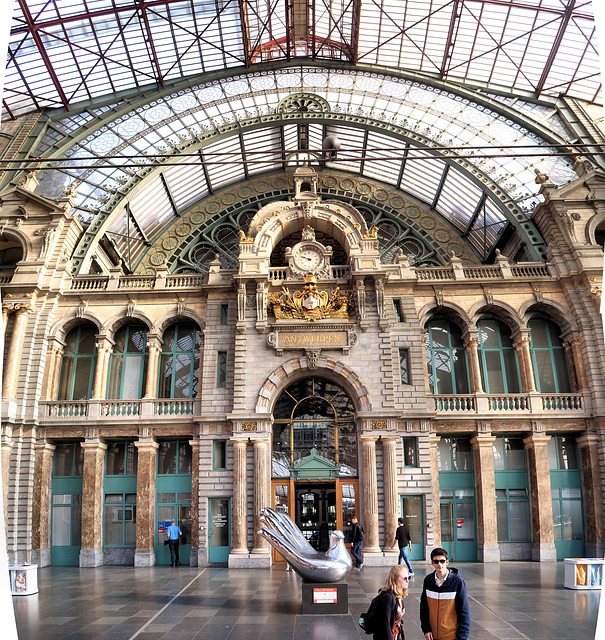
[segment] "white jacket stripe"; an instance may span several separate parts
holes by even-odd
[[[428,598],[447,600],[453,600],[456,596],[456,592],[440,592],[432,591],[427,589],[426,594]]]

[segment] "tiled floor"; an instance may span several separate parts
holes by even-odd
[[[366,567],[349,575],[349,614],[340,616],[301,615],[301,580],[296,574],[277,568],[262,570],[241,570],[156,567],[152,568],[106,567],[92,569],[51,567],[39,570],[39,595],[13,597],[20,640],[225,640],[357,640],[368,637],[356,626],[359,613],[366,610],[370,600],[384,581],[388,569]],[[564,563],[503,562],[499,564],[456,564],[467,581],[472,619],[471,640],[591,640],[595,637],[600,591],[577,591],[563,588]],[[431,568],[417,564],[406,605],[405,630],[407,640],[423,640],[418,613],[422,579]]]

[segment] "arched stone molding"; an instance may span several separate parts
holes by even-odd
[[[595,238],[596,229],[600,224],[605,223],[605,209],[601,205],[598,212],[589,219],[585,227],[585,239],[588,244],[593,245],[597,245]]]
[[[523,322],[518,312],[510,305],[501,301],[495,300],[491,303],[487,303],[483,301],[477,303],[470,308],[469,314],[472,319],[472,327],[476,328],[480,320],[487,317],[494,317],[503,322],[511,329],[511,333],[515,333],[523,326]]]
[[[545,299],[538,303],[534,300],[530,300],[521,305],[518,313],[523,320],[523,326],[526,327],[528,323],[536,312],[545,315],[559,326],[562,334],[567,334],[570,332],[577,332],[578,328],[569,310],[553,300]]]
[[[5,226],[2,230],[2,235],[6,238],[17,242],[21,245],[23,253],[22,259],[17,264],[28,261],[29,257],[33,255],[32,251],[33,245],[30,238],[19,230],[20,229]]]
[[[289,385],[297,380],[311,376],[324,377],[341,386],[347,393],[351,399],[357,411],[372,411],[372,402],[369,390],[360,377],[353,369],[344,363],[329,357],[320,357],[318,367],[311,369],[305,355],[290,360],[273,371],[267,378],[260,388],[257,398],[255,409],[255,414],[270,414],[275,402],[283,390]]]
[[[418,313],[419,324],[424,329],[430,320],[446,319],[455,323],[461,330],[464,335],[473,324],[471,317],[463,308],[456,304],[444,300],[443,304],[439,304],[434,300],[423,307]]]
[[[269,259],[273,249],[281,239],[301,230],[309,225],[316,231],[320,231],[332,236],[338,241],[349,256],[360,251],[364,234],[368,234],[367,224],[361,213],[355,208],[336,201],[321,202],[318,197],[315,203],[311,204],[310,211],[306,211],[302,204],[295,202],[278,202],[265,205],[254,217],[250,224],[249,236],[241,241],[247,244],[252,237],[256,257]]]
[[[125,309],[124,311],[120,312],[104,322],[102,328],[102,333],[105,333],[109,337],[113,338],[118,330],[124,326],[138,322],[142,323],[147,326],[148,331],[152,331],[153,324],[146,314],[135,310],[130,316]]]
[[[57,340],[64,341],[67,335],[75,328],[79,326],[90,324],[94,325],[96,328],[98,333],[100,333],[102,329],[102,322],[90,312],[85,311],[79,316],[75,311],[53,324],[48,334],[48,341]]]
[[[197,325],[200,332],[203,332],[205,328],[205,323],[202,317],[193,310],[185,308],[180,314],[175,312],[168,312],[156,320],[149,332],[163,336],[168,327],[179,322],[192,322]]]

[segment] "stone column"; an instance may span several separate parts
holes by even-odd
[[[82,537],[79,567],[94,567],[103,565],[103,542],[102,537],[103,503],[104,456],[107,446],[98,439],[92,439],[81,444],[84,450],[82,497]]]
[[[257,438],[253,440],[254,456],[254,493],[253,504],[254,512],[253,517],[254,537],[253,554],[261,554],[266,556],[266,561],[259,566],[270,566],[271,560],[269,546],[267,542],[263,537],[258,535],[257,531],[263,526],[260,520],[261,510],[265,507],[270,506],[270,494],[268,484],[270,480],[267,469],[268,467],[267,463],[268,441],[264,439]],[[255,565],[259,562],[260,558],[256,560]]]
[[[199,338],[198,346],[199,352],[199,366],[198,383],[198,387],[197,398],[203,398],[203,370],[204,348],[204,337],[201,332],[198,334]]]
[[[97,354],[96,358],[91,399],[104,399],[106,395],[106,385],[102,383],[107,380],[107,370],[109,361],[109,357],[112,352],[113,342],[106,336],[98,335],[96,343]]]
[[[432,487],[432,498],[433,506],[432,523],[429,520],[427,529],[432,528],[433,540],[433,544],[427,539],[427,546],[425,550],[425,557],[430,558],[430,552],[434,546],[442,546],[441,531],[440,496],[439,469],[438,460],[438,444],[442,438],[433,434],[429,438],[431,467]],[[431,536],[429,530],[427,537]]]
[[[574,336],[563,343],[566,353],[570,372],[572,387],[573,391],[578,391],[588,388],[588,382],[586,374],[586,370],[584,364],[584,359],[582,355],[580,339]]]
[[[54,343],[48,345],[44,379],[41,394],[41,400],[49,400],[56,399],[56,395],[52,396],[52,392],[55,387],[54,382],[56,370],[57,372],[57,377],[61,359],[63,352],[62,346],[55,341]],[[59,367],[56,365],[58,360]]]
[[[46,442],[35,443],[35,459],[34,480],[32,502],[32,563],[41,566],[50,566],[51,562],[50,539],[50,505],[52,470],[53,454],[56,446]]]
[[[64,350],[65,342],[55,346],[55,356],[51,373],[51,377],[49,381],[48,395],[49,399],[54,400],[58,399],[58,392],[60,371],[61,371],[62,358],[64,354]]]
[[[478,351],[479,338],[478,337],[478,330],[468,331],[468,337],[464,344],[467,354],[469,365],[469,372],[471,388],[471,393],[485,393],[482,384],[481,374]]]
[[[2,309],[2,314],[3,330],[4,334],[6,334],[6,330],[8,323],[9,307],[3,304]]]
[[[148,362],[145,386],[145,390],[144,399],[153,399],[157,398],[158,374],[158,370],[159,356],[162,350],[162,342],[158,335],[148,335],[148,341],[147,345],[148,349]]]
[[[470,440],[473,447],[475,478],[477,521],[477,561],[482,562],[500,562],[500,549],[498,543],[497,517],[493,452],[492,447],[495,437],[481,433]]]
[[[134,566],[155,566],[155,524],[156,464],[158,443],[152,440],[140,440],[135,442],[138,451],[137,474],[137,496],[136,547],[134,557]]]
[[[397,447],[401,442],[400,438],[396,436],[383,436],[381,439],[383,447],[383,471],[384,493],[384,528],[385,532],[384,549],[385,554],[392,554],[398,557],[398,551],[390,548],[394,537],[397,526],[397,520],[400,511],[399,506],[398,478],[397,473],[396,455]]]
[[[364,554],[367,556],[373,554],[380,554],[379,533],[378,495],[377,480],[376,455],[376,443],[378,436],[373,434],[364,434],[360,438],[362,444],[363,466],[363,480],[364,514],[362,524],[365,530]],[[369,560],[369,556],[363,560]]]
[[[200,463],[200,455],[201,441],[198,439],[188,441],[192,448],[192,462],[191,511],[191,557],[199,558],[200,548],[200,510],[199,485]],[[201,566],[201,564],[207,564],[207,556],[206,562],[200,563],[198,558],[197,566]]]
[[[233,538],[231,551],[228,563],[229,567],[236,566],[247,566],[238,563],[239,558],[233,556],[247,556],[248,552],[247,533],[248,533],[247,520],[246,470],[247,456],[247,439],[233,437],[231,440],[234,450],[232,517]]]
[[[530,349],[531,338],[528,334],[529,330],[522,330],[515,335],[513,345],[517,352],[519,362],[521,377],[522,391],[528,393],[536,393],[534,373]]]
[[[15,399],[16,395],[21,356],[25,337],[25,331],[29,314],[32,312],[31,308],[23,306],[18,309],[14,324],[4,368],[2,397],[9,399]]]
[[[550,436],[542,435],[533,435],[524,439],[527,452],[529,477],[531,492],[532,550],[532,561],[556,561],[556,550],[554,542],[554,535],[552,501],[549,464],[547,446]]]
[[[603,495],[601,481],[601,466],[599,462],[599,451],[600,437],[595,434],[580,436],[576,441],[580,451],[583,486],[583,502],[586,521],[585,542],[585,557],[603,557],[605,549],[605,530],[603,506]]]
[[[13,443],[12,442],[12,427],[6,424],[2,429],[1,452],[2,476],[2,492],[3,502],[4,520],[5,526],[7,525],[8,505],[9,472],[10,464],[10,456]]]

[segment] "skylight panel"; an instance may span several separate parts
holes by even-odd
[[[488,198],[485,202],[472,226],[468,237],[473,245],[483,254],[486,255],[490,252],[500,233],[507,223],[502,213],[492,201]]]
[[[482,190],[463,174],[452,168],[450,168],[437,202],[436,209],[461,230],[465,229],[477,206],[482,196]]]
[[[431,205],[442,177],[445,164],[442,160],[434,159],[434,156],[417,148],[410,148],[410,156],[406,162],[400,188],[408,192]]]
[[[169,188],[178,210],[182,210],[200,199],[208,193],[208,188],[200,158],[195,156],[189,156],[175,164],[169,167],[164,171],[164,175]]]
[[[131,217],[127,215],[126,209],[122,209],[116,216],[114,221],[110,226],[106,234],[110,238],[127,264],[132,267],[147,248],[145,241]]]
[[[245,175],[243,167],[243,159],[238,138],[230,138],[208,146],[204,148],[203,153],[211,188],[214,190],[231,183],[244,179]]]
[[[391,184],[397,184],[401,170],[401,166],[403,161],[402,157],[405,151],[405,146],[402,142],[389,137],[370,132],[368,137],[366,157],[377,158],[374,160],[365,160],[363,166],[363,175]]]
[[[360,162],[356,159],[361,157],[361,149],[364,145],[365,131],[353,127],[335,126],[326,126],[326,136],[336,136],[339,140],[341,149],[338,153],[338,159],[334,162],[328,162],[326,166],[331,166],[346,171],[359,172],[360,168]]]
[[[248,132],[243,135],[243,144],[246,155],[247,162],[246,166],[249,174],[252,175],[281,168],[281,164],[278,160],[280,156],[279,151],[281,147],[281,137],[279,128],[272,128]]]
[[[164,226],[166,222],[175,216],[175,212],[172,204],[168,196],[163,182],[158,175],[150,181],[145,183],[145,188],[130,201],[130,210],[137,220],[146,236],[150,239]]]

